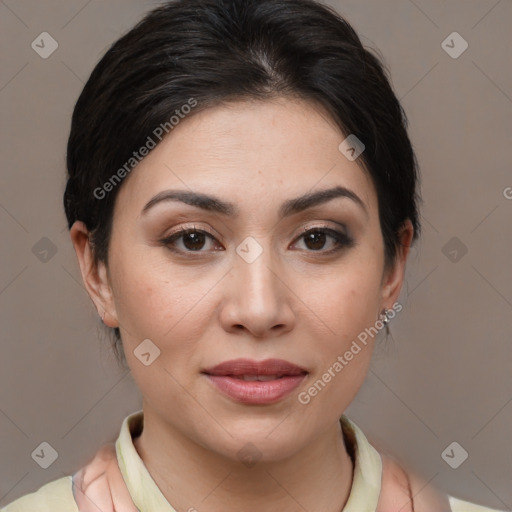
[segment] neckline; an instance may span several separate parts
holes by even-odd
[[[124,418],[115,446],[118,463],[122,475],[134,503],[140,512],[148,512],[155,509],[161,512],[176,512],[154,481],[135,448],[132,440],[141,434],[143,427],[143,409],[130,414]],[[368,441],[361,429],[351,420],[346,416],[342,414],[340,421],[346,448],[353,463],[353,473],[352,484],[348,499],[342,512],[375,512],[380,494],[382,475],[382,461],[380,455]]]

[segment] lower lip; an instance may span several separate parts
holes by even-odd
[[[308,374],[302,374],[295,376],[285,376],[279,379],[268,381],[246,381],[242,379],[226,376],[216,376],[205,374],[208,378],[216,387],[220,391],[235,401],[247,404],[269,404],[277,402],[289,394],[300,385]]]

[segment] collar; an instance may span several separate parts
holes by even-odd
[[[166,499],[151,476],[135,448],[133,438],[138,436],[142,432],[143,424],[143,409],[126,416],[123,421],[120,432],[115,444],[118,464],[127,487],[134,503],[140,512],[146,512],[154,510],[161,512],[176,512]],[[340,419],[347,450],[354,460],[354,469],[352,485],[348,500],[342,512],[375,512],[377,505],[381,487],[382,469],[382,461],[380,455],[370,443],[357,425],[344,414]]]

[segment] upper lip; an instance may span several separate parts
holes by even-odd
[[[236,376],[245,375],[298,375],[308,373],[305,369],[285,360],[279,359],[268,359],[261,361],[246,359],[235,359],[223,362],[213,367],[205,369],[202,373],[217,376],[227,376],[232,375]]]

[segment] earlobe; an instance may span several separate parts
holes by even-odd
[[[94,255],[90,239],[90,234],[85,224],[81,221],[75,221],[70,231],[70,235],[77,257],[84,285],[100,316],[105,324],[110,327],[118,327],[117,317],[114,304],[112,291],[108,276],[107,268],[104,262],[95,262]]]

